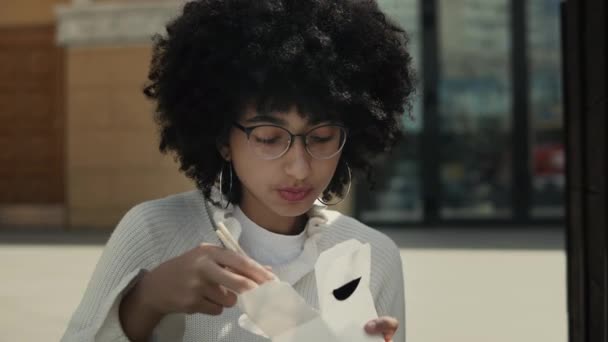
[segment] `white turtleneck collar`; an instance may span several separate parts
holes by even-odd
[[[274,273],[278,278],[293,285],[306,274],[313,270],[320,253],[317,243],[323,232],[327,227],[328,219],[324,212],[326,206],[317,203],[307,212],[308,220],[302,233],[297,236],[286,236],[273,233],[255,224],[243,214],[240,217],[236,206],[230,205],[225,210],[206,204],[207,209],[210,213],[210,218],[217,223],[222,222],[245,251],[250,256],[263,264],[271,265]],[[268,241],[264,241],[264,237],[271,237]],[[277,254],[272,258],[268,253]],[[222,243],[216,237],[217,243]],[[265,254],[261,256],[257,253]]]
[[[302,232],[297,235],[289,235],[274,233],[260,226],[247,217],[239,206],[235,206],[233,216],[240,222],[242,231],[239,239],[239,243],[243,249],[251,258],[264,265],[277,266],[285,264],[295,259],[302,251],[305,242],[307,238],[306,233],[306,227]]]

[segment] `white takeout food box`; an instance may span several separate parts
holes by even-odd
[[[310,307],[298,293],[288,283],[277,280],[265,283],[254,289],[238,295],[238,306],[244,313],[239,320],[240,326],[255,334],[270,338],[274,342],[323,342],[328,341],[351,342],[384,342],[382,335],[370,335],[364,331],[364,325],[369,321],[378,317],[369,287],[370,281],[371,250],[368,242],[364,244],[351,238],[321,253],[315,265],[315,271],[320,311]]]

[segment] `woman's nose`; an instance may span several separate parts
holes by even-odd
[[[310,162],[311,156],[306,150],[306,149],[303,137],[302,139],[296,139],[287,154],[288,159],[286,168],[286,172],[293,177],[297,179],[304,179],[309,176],[311,169]]]

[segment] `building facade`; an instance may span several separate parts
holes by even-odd
[[[420,82],[411,117],[403,118],[407,136],[391,157],[380,161],[376,191],[370,193],[365,185],[358,185],[340,208],[373,225],[394,225],[477,221],[533,223],[543,219],[561,220],[563,213],[564,171],[558,0],[378,0],[380,6],[410,34],[410,48]],[[73,0],[10,0],[0,6],[0,226],[33,226],[107,229],[113,227],[128,209],[139,202],[194,188],[193,183],[181,174],[173,158],[158,153],[157,133],[152,118],[153,106],[142,95],[151,56],[151,35],[164,32],[164,24],[179,13],[184,1],[170,0]],[[512,45],[524,39],[527,80],[517,76],[523,69],[514,67],[522,55],[513,54]],[[522,183],[528,202],[520,209]],[[525,154],[516,142],[526,137]],[[524,131],[516,122],[527,122]],[[524,34],[514,35],[523,26]]]

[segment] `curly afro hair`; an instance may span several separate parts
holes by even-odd
[[[363,173],[372,185],[372,162],[375,157],[390,150],[401,137],[401,116],[410,110],[415,81],[407,48],[408,36],[402,29],[383,14],[374,0],[195,0],[185,4],[182,14],[167,25],[167,34],[155,36],[151,65],[144,94],[156,102],[155,121],[159,125],[160,137],[159,149],[162,153],[173,152],[182,172],[194,181],[206,198],[218,205],[211,197],[213,186],[217,187],[219,175],[224,166],[224,161],[217,148],[218,144],[226,141],[232,123],[242,115],[246,104],[254,104],[259,111],[282,111],[294,106],[311,120],[337,120],[348,126],[350,134],[341,156],[341,161],[323,197],[326,202],[334,196],[342,197],[349,179],[347,165],[356,173]],[[231,188],[225,184],[219,187],[231,203],[238,203],[241,193],[240,184]]]

